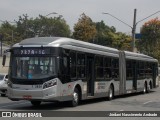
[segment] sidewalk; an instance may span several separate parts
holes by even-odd
[[[4,68],[2,65],[2,61],[3,57],[0,57],[0,73],[8,73],[9,60],[9,57],[6,58],[6,64]]]

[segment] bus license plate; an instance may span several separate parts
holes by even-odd
[[[24,99],[28,100],[33,98],[32,97],[31,95],[24,95],[23,98]]]

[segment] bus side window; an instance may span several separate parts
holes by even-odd
[[[70,55],[70,74],[71,78],[76,78],[76,52],[71,51],[69,57]]]
[[[96,71],[96,79],[99,80],[104,79],[104,69],[103,56],[96,56],[96,67],[95,65],[96,69],[95,67]]]
[[[104,74],[106,79],[111,79],[112,75],[111,61],[111,58],[110,57],[106,57],[105,59],[104,57],[104,68],[105,66]]]
[[[85,76],[85,54],[79,53],[77,53],[77,77],[81,79],[81,78],[85,78],[86,74]]]
[[[126,60],[126,74],[127,80],[133,79],[133,61],[131,60]]]
[[[70,82],[69,68],[68,70],[69,66],[68,61],[69,61],[68,57],[62,56],[64,57],[60,58],[60,71],[62,82],[63,83],[65,83]]]
[[[112,77],[117,79],[119,76],[119,59],[115,58],[113,58],[112,61]]]

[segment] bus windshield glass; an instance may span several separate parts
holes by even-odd
[[[12,62],[12,78],[21,79],[41,79],[53,76],[54,75],[56,75],[56,66],[55,68],[56,62],[55,64],[56,58],[54,57],[13,57]]]

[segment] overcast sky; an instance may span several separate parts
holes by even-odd
[[[133,17],[135,7],[137,10],[137,21],[138,21],[160,10],[160,0],[0,0],[0,20],[6,20],[11,21],[18,20],[18,16],[22,15],[23,14],[28,14],[29,18],[33,17],[34,18],[38,16],[39,14],[44,15],[46,15],[52,12],[56,12],[61,15],[63,15],[64,18],[70,26],[71,29],[73,29],[74,24],[77,23],[78,19],[83,12],[88,16],[95,22],[100,22],[98,21],[104,20],[105,23],[110,26],[114,26],[117,30],[117,31],[124,32],[128,34],[132,33],[131,32],[131,28],[118,21],[114,18],[108,15],[103,15],[102,12],[107,12],[115,16],[128,24],[132,26],[133,24]],[[160,18],[160,13],[159,13],[142,22],[137,25],[137,30],[135,31],[139,32],[140,28],[144,22],[148,21],[148,20],[153,18],[158,17]],[[57,16],[59,15],[53,15],[53,14],[49,16],[52,17]]]

